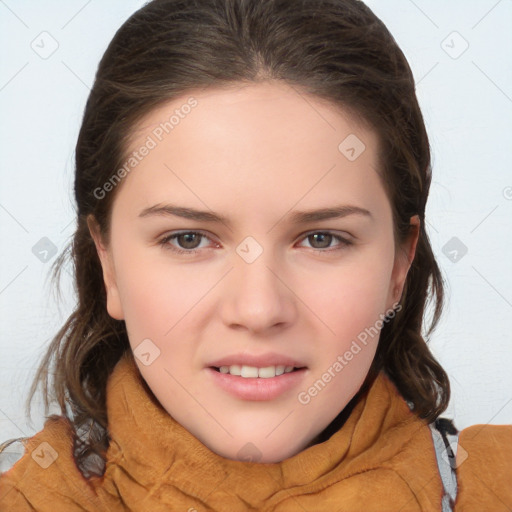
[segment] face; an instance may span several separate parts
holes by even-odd
[[[114,197],[109,244],[103,242],[92,220],[89,224],[102,264],[110,317],[125,321],[129,339],[141,375],[166,411],[213,452],[230,459],[277,463],[307,448],[340,412],[363,384],[375,354],[384,316],[398,302],[417,242],[417,218],[411,219],[415,232],[401,249],[394,244],[391,206],[377,174],[377,136],[335,107],[282,84],[268,83],[190,93],[150,112],[135,129],[128,152],[132,159]],[[284,366],[302,369],[282,373]]]

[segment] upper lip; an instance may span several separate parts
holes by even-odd
[[[294,359],[287,356],[272,352],[258,355],[254,355],[243,353],[229,355],[216,360],[206,366],[218,368],[222,366],[241,365],[256,367],[261,368],[272,366],[292,366],[297,368],[301,368],[307,366]]]

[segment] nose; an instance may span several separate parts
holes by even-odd
[[[264,251],[254,261],[249,262],[235,254],[234,267],[225,281],[222,296],[221,314],[224,322],[228,327],[241,330],[245,329],[253,333],[262,333],[274,328],[292,325],[296,317],[296,303],[291,285],[287,283],[290,279],[284,269],[272,256],[271,251]]]

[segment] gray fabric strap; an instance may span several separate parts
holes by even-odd
[[[454,503],[457,492],[457,484],[455,468],[456,468],[456,457],[458,441],[458,434],[452,435],[445,433],[446,438],[449,446],[447,447],[442,435],[433,422],[428,426],[430,427],[436,454],[438,467],[445,492],[442,499],[442,512],[453,512],[450,502],[450,498]]]
[[[0,452],[0,474],[6,472],[12,468],[18,460],[22,458],[26,451],[22,441],[15,441]]]

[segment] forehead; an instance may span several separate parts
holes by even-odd
[[[206,88],[192,90],[150,111],[132,130],[131,142],[136,143],[141,137],[154,130],[164,137],[188,120],[186,124],[193,126],[198,133],[209,125],[218,136],[227,120],[235,128],[243,127],[242,136],[250,129],[263,128],[265,133],[279,132],[281,136],[276,142],[281,143],[285,142],[287,134],[294,135],[303,132],[314,142],[315,133],[333,132],[340,136],[347,128],[351,132],[357,132],[371,143],[377,142],[373,129],[359,116],[354,115],[347,109],[321,98],[310,95],[299,88],[280,81],[269,81],[255,84],[231,84],[221,88]],[[229,135],[235,135],[239,131],[232,129]]]
[[[306,94],[285,83],[273,83],[235,85],[220,89],[194,90],[156,108],[143,118],[134,129],[127,152],[127,158],[145,146],[151,146],[125,179],[123,196],[130,195],[130,204],[148,207],[152,203],[181,199],[191,206],[201,207],[230,206],[243,208],[257,216],[263,207],[277,206],[284,210],[300,201],[302,209],[317,207],[320,200],[338,204],[344,194],[352,200],[366,201],[369,195],[382,194],[377,171],[377,135],[340,108],[328,102]]]

